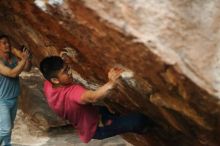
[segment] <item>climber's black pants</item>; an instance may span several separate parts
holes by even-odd
[[[129,132],[140,133],[146,132],[146,130],[154,123],[148,117],[140,113],[134,112],[136,113],[132,113],[125,115],[115,115],[111,113],[106,108],[102,107],[104,108],[100,108],[100,113],[102,116],[102,122],[104,123],[103,127],[98,127],[94,136],[93,139],[102,139],[125,133]],[[111,120],[111,124],[109,125],[105,125],[105,123],[109,121],[110,120]]]

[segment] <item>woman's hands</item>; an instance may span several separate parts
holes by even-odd
[[[19,57],[19,62],[23,63],[21,64],[25,63],[25,65],[23,69],[25,71],[30,71],[30,70],[32,66],[31,59],[31,55],[30,50],[23,46],[22,49],[18,50],[20,49],[12,48],[12,52],[18,59]]]
[[[21,56],[20,56],[22,60],[28,60],[30,55],[30,51],[27,49],[23,49],[21,53]]]
[[[30,58],[30,53],[29,49],[28,49],[24,47],[22,48],[24,49],[20,50],[15,48],[12,48],[12,53],[16,56],[21,60],[28,60],[29,56]]]
[[[24,61],[26,62],[23,70],[26,71],[30,71],[32,66],[31,59],[31,55],[30,50],[24,47],[23,48],[23,49],[21,53],[21,56],[22,60],[26,60]]]

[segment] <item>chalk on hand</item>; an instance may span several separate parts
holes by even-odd
[[[131,70],[125,70],[125,71],[121,73],[121,77],[124,79],[127,78],[131,78],[135,75],[134,74]]]

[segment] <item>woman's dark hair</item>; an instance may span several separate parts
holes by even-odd
[[[51,78],[53,78],[57,77],[57,73],[64,67],[64,61],[60,58],[62,57],[56,56],[51,56],[44,58],[40,63],[40,70],[44,77],[45,77],[49,82]]]

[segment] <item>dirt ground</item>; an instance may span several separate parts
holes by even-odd
[[[71,129],[67,127],[57,128],[51,130],[46,133],[42,133],[39,129],[28,126],[27,121],[28,120],[24,118],[23,114],[19,109],[18,111],[12,135],[12,142],[13,146],[133,146],[124,140],[119,136],[117,136],[103,140],[92,140],[87,144],[82,143],[78,137],[74,132],[74,130],[69,130]]]

